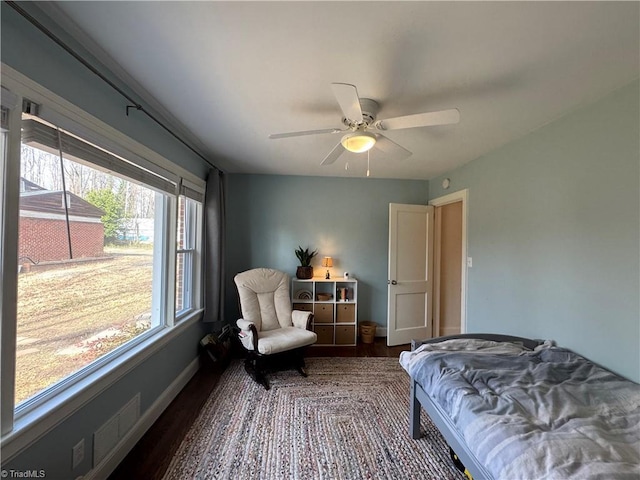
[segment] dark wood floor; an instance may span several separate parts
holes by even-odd
[[[108,480],[129,480],[133,478],[151,480],[162,478],[174,454],[199,413],[206,400],[217,383],[226,364],[214,363],[203,357],[200,369],[112,474]],[[376,338],[374,344],[360,344],[354,347],[326,347],[312,346],[307,353],[307,357],[398,357],[401,351],[410,349],[409,345],[386,347],[385,338]]]

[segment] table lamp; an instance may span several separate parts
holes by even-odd
[[[325,279],[330,279],[330,275],[329,268],[333,267],[333,262],[332,257],[324,257],[322,261],[322,266],[326,268],[327,268]]]

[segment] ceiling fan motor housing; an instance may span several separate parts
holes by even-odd
[[[351,119],[344,117],[342,119],[343,124],[351,128],[356,129],[361,126],[367,126],[371,125],[375,122],[376,116],[379,110],[379,104],[375,101],[370,99],[364,98],[360,98],[360,104],[362,112],[363,119],[362,123],[357,122]]]

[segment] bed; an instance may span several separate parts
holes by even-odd
[[[568,349],[557,347],[551,342],[504,335],[482,334],[467,334],[412,342],[411,352],[402,352],[400,362],[411,378],[410,433],[414,439],[420,438],[420,415],[422,406],[473,479],[515,480],[552,479],[640,479],[640,385],[617,375]]]

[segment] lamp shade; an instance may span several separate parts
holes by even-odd
[[[324,257],[322,261],[322,266],[325,267],[333,267],[333,262],[332,257]]]
[[[342,139],[341,142],[345,149],[351,152],[357,153],[361,153],[365,152],[369,150],[374,146],[376,142],[376,138],[373,134],[366,132],[356,132],[345,135]]]

